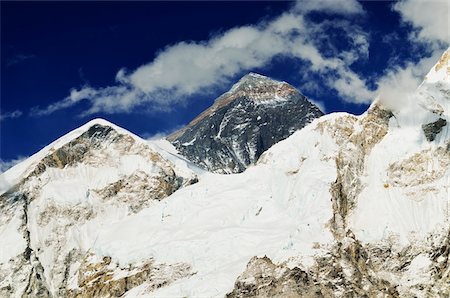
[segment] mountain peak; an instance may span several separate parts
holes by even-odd
[[[91,120],[79,127],[71,131],[60,137],[30,157],[1,174],[0,181],[0,195],[4,193],[8,188],[17,183],[19,178],[26,176],[25,173],[29,173],[39,162],[47,156],[52,154],[68,144],[85,135],[89,137],[94,136],[98,138],[106,138],[111,132],[115,132],[116,134],[128,136],[138,142],[144,142],[141,138],[126,130],[102,118],[96,118]]]
[[[94,118],[83,125],[82,127],[89,127],[94,125],[111,126],[111,127],[115,126],[117,125],[115,125],[107,120],[106,120],[102,118]]]
[[[432,83],[441,82],[450,83],[450,46],[442,55],[439,60],[432,68],[426,76],[424,82],[428,83]]]
[[[314,119],[323,115],[321,111],[311,103],[297,90],[286,82],[281,82],[256,73],[249,73],[240,79],[232,88],[217,99],[212,106],[200,114],[185,127],[172,134],[167,138],[179,151],[183,155],[204,169],[221,173],[235,173],[244,171],[249,165],[254,164],[262,153],[274,144],[288,137],[294,132],[308,124]]]
[[[243,81],[256,80],[265,80],[276,81],[266,76],[253,72],[249,72],[249,73],[243,76],[239,81],[239,82]]]
[[[231,104],[237,100],[242,100],[251,102],[258,105],[260,104],[267,105],[277,104],[283,102],[296,101],[300,98],[303,99],[304,97],[300,92],[288,83],[275,80],[265,76],[252,72],[250,72],[242,77],[239,81],[234,84],[229,91],[223,94],[216,99],[213,105],[204,111],[194,119],[185,127],[175,132],[166,138],[172,142],[182,135],[189,129],[200,122],[207,117],[211,116],[217,111]],[[321,111],[319,114],[323,114]]]
[[[281,82],[268,77],[263,75],[251,72],[242,77],[238,82],[234,84],[230,90],[226,93],[233,93],[239,91],[249,91],[253,89],[257,90],[258,93],[262,88],[266,88],[270,86],[275,86],[279,87],[285,85],[290,86],[285,82]]]

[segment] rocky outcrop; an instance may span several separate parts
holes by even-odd
[[[220,97],[215,101],[214,105],[202,113],[187,126],[171,135],[167,138],[185,157],[207,170],[219,173],[236,173],[244,171],[248,166],[255,163],[261,155],[265,151],[274,144],[286,138],[297,130],[302,128],[316,118],[322,116],[322,112],[295,89],[287,83],[275,81],[263,76],[251,73],[241,79],[231,90]]]
[[[226,295],[227,298],[256,297],[313,297],[321,295],[320,287],[315,285],[314,278],[309,274],[298,267],[290,268],[284,264],[276,265],[266,256],[260,258],[255,256],[250,260],[245,271],[239,276],[235,284],[234,290]]]
[[[447,148],[441,146],[420,151],[402,160],[400,160],[389,165],[387,172],[388,178],[386,186],[402,187],[402,188],[407,190],[407,195],[413,198],[424,199],[426,194],[433,194],[439,191],[433,183],[443,178],[450,166],[450,152],[447,144]]]
[[[333,139],[340,148],[336,155],[336,165],[337,177],[330,189],[332,196],[332,203],[334,211],[333,218],[330,223],[332,230],[338,238],[344,237],[346,230],[346,219],[348,214],[355,206],[358,195],[364,187],[361,178],[365,169],[365,160],[373,147],[387,134],[389,119],[394,116],[390,111],[385,109],[379,104],[373,104],[367,113],[359,118],[351,115],[344,115],[331,121],[324,121],[319,123],[316,129],[322,133],[327,132]]]
[[[396,239],[374,245],[360,243],[350,231],[343,239],[327,249],[328,253],[324,255],[316,257],[313,264],[307,268],[289,265],[287,263],[275,264],[267,257],[260,258],[254,257],[250,260],[244,272],[237,278],[234,288],[226,297],[327,297],[448,297],[450,290],[448,279],[450,272],[450,268],[448,260],[449,250],[449,237],[430,239],[423,246],[411,245],[400,248]],[[423,276],[414,282],[406,277],[412,272]]]
[[[428,141],[433,142],[436,136],[436,135],[440,133],[443,127],[447,125],[447,121],[445,119],[441,118],[440,117],[437,121],[430,123],[422,125],[422,129]]]
[[[141,264],[133,265],[123,268],[119,267],[110,257],[106,256],[96,262],[96,257],[93,253],[88,252],[79,265],[78,270],[76,287],[69,288],[63,296],[80,298],[85,297],[120,297],[130,290],[145,283],[146,287],[146,292],[150,292],[155,289],[165,286],[181,278],[189,276],[193,274],[189,265],[183,263],[171,265],[161,264],[157,264],[151,259]]]
[[[450,235],[450,230],[449,228],[447,235],[444,239],[434,239],[433,244],[432,242],[431,250],[428,254],[432,262],[430,266],[430,271],[432,275],[434,282],[429,285],[428,286],[429,291],[434,294],[444,297],[446,296],[450,296]],[[433,286],[434,283],[437,286]]]
[[[30,262],[32,266],[32,269],[29,276],[27,285],[21,297],[49,297],[51,296],[46,283],[44,273],[44,269],[39,259],[38,255],[33,249],[31,245],[30,234],[28,227],[28,214],[29,202],[27,197],[23,195],[22,199],[24,203],[23,212],[24,237],[26,242],[26,247],[23,256],[25,260]]]

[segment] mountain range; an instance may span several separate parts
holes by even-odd
[[[387,98],[377,98],[364,114],[357,116],[346,113],[324,114],[289,84],[251,73],[244,77],[187,126],[164,139],[147,141],[105,120],[95,119],[62,137],[0,176],[0,297],[448,297],[450,293],[450,223],[449,219],[450,155],[450,48],[428,74],[417,90],[412,90],[401,109],[392,108]]]

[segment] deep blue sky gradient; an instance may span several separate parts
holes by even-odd
[[[171,112],[153,112],[138,110],[128,114],[108,115],[101,113],[85,117],[77,116],[88,107],[86,102],[41,118],[28,115],[29,109],[37,105],[44,107],[67,96],[71,88],[78,88],[86,84],[95,87],[103,87],[113,84],[118,70],[124,67],[131,70],[152,61],[156,54],[165,47],[186,40],[202,41],[236,26],[252,24],[279,15],[290,7],[291,2],[167,2],[1,2],[1,113],[21,110],[24,114],[20,117],[0,122],[0,159],[5,160],[33,154],[52,141],[93,118],[102,117],[144,137],[160,132],[166,132],[185,124],[210,105],[216,97],[230,88],[231,84],[213,90],[208,94],[191,97],[186,104],[177,105]],[[371,82],[384,73],[392,56],[399,56],[403,60],[414,59],[415,53],[408,51],[407,35],[410,28],[401,25],[398,14],[390,10],[391,1],[374,2],[361,2],[368,15],[357,20],[371,35],[369,60],[354,64],[353,69]],[[335,91],[325,88],[315,94],[302,91],[299,72],[306,66],[286,58],[277,58],[266,67],[252,71],[291,83],[306,95],[326,104],[326,112],[343,111],[360,114],[367,106],[346,103],[339,98]],[[325,17],[318,13],[310,17],[319,19]],[[388,42],[382,37],[393,36]],[[311,79],[320,81],[320,77],[311,77]]]

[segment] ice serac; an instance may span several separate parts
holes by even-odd
[[[137,212],[165,198],[180,188],[196,182],[196,173],[187,171],[166,160],[144,140],[102,119],[96,119],[62,137],[31,157],[2,175],[2,191],[0,202],[0,297],[66,297],[77,296],[88,297],[110,295],[121,295],[133,287],[138,285],[157,269],[165,272],[155,284],[167,283],[181,276],[190,274],[190,267],[184,264],[160,264],[150,258],[124,268],[91,250],[93,242],[89,236],[95,235],[98,230],[129,215]]]
[[[198,116],[187,126],[168,137],[173,144],[183,155],[203,168],[216,173],[236,173],[244,171],[248,166],[255,163],[261,154],[274,144],[288,137],[297,130],[302,128],[316,118],[324,114],[288,83],[276,81],[264,76],[253,73],[249,73],[237,82],[229,91],[218,98],[213,105]]]

